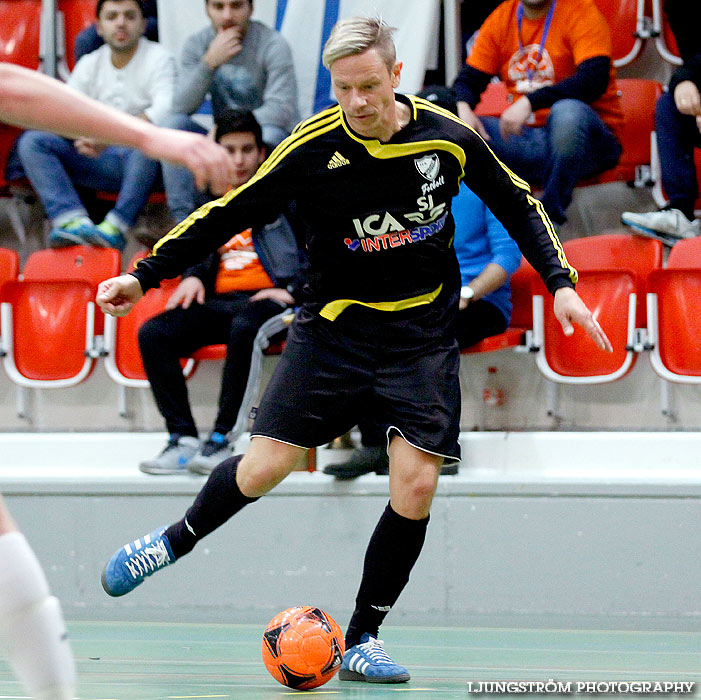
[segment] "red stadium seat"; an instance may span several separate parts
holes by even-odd
[[[0,248],[0,290],[4,283],[17,279],[19,272],[19,255],[15,250],[4,248]]]
[[[2,335],[7,353],[3,360],[6,372],[12,381],[21,386],[32,387],[66,387],[79,383],[88,377],[94,365],[94,358],[90,354],[93,348],[94,334],[94,288],[86,281],[43,280],[39,281],[27,280],[6,283],[3,288],[2,319]]]
[[[611,31],[614,66],[619,67],[631,63],[641,52],[645,40],[651,35],[647,25],[645,0],[595,0],[597,6],[606,19]]]
[[[553,312],[552,303],[544,303],[544,287],[538,282],[534,294],[534,315],[533,334],[537,365],[545,377],[553,382],[573,384],[593,384],[613,381],[622,377],[632,369],[638,352],[644,349],[636,340],[637,316],[644,322],[644,311],[637,306],[638,295],[644,294],[646,275],[662,263],[662,246],[656,241],[620,234],[606,234],[566,242],[563,247],[571,264],[578,269],[580,275],[577,291],[612,342],[614,352],[608,353],[598,349],[581,328],[576,327],[573,336],[565,337]]]
[[[663,259],[663,244],[659,241],[625,233],[608,233],[601,235],[571,240],[564,243],[563,247],[569,263],[579,270],[617,270],[624,269],[632,271],[636,276],[636,287],[635,291],[637,296],[636,328],[644,328],[646,324],[645,299],[647,291],[647,277],[650,271],[662,267]]]
[[[637,174],[639,167],[650,166],[652,155],[652,135],[655,130],[654,116],[656,103],[662,92],[662,86],[656,81],[644,79],[627,78],[617,80],[624,118],[620,134],[623,151],[618,164],[614,168],[580,184],[599,184],[617,181],[634,182],[640,179]]]
[[[105,342],[106,354],[105,367],[109,376],[122,387],[148,388],[149,384],[144,370],[138,345],[138,332],[141,325],[154,316],[164,311],[168,300],[177,287],[181,278],[161,281],[161,287],[148,290],[127,316],[119,318],[106,315],[105,328]],[[135,253],[127,266],[127,271],[133,270],[139,260],[147,256],[146,251]],[[193,361],[183,362],[185,374],[189,376],[193,367]],[[120,402],[127,398],[122,395]],[[126,406],[120,413],[125,414]]]
[[[0,61],[10,62],[31,69],[39,68],[40,44],[40,33],[42,4],[41,0],[0,0]]]
[[[99,281],[119,273],[120,254],[113,250],[76,246],[71,248],[38,251],[30,256],[25,266],[22,281],[8,282],[4,287],[2,309],[2,335],[5,354],[3,361],[8,376],[20,387],[48,387],[61,388],[75,385],[88,377],[100,352],[99,343],[95,337],[102,334],[102,313],[96,314],[94,300]]]
[[[504,83],[500,81],[489,83],[486,89],[481,96],[480,101],[474,110],[476,115],[481,116],[500,116],[503,111],[509,106],[508,91]]]
[[[7,282],[17,280],[19,272],[19,256],[17,252],[13,250],[5,248],[0,248],[0,303],[4,301],[3,290],[3,285]],[[0,334],[0,357],[4,356],[3,342]],[[1,327],[1,314],[0,316],[0,329]]]
[[[100,248],[88,246],[71,246],[66,248],[56,249],[47,249],[35,252],[28,259],[23,271],[23,279],[28,280],[59,279],[66,280],[86,280],[93,288],[95,293],[100,282],[108,278],[118,275],[121,267],[121,255],[117,250],[109,248]],[[104,315],[100,313],[95,315],[95,335],[101,335],[104,327]]]
[[[649,276],[648,311],[648,340],[651,347],[650,360],[654,371],[664,380],[677,383],[701,384],[701,315],[698,311],[698,301],[701,297],[701,238],[681,240],[674,245],[668,259],[666,269],[653,271]]]
[[[96,12],[97,0],[58,0],[57,7],[58,11],[57,42],[57,59],[62,67],[60,73],[69,74],[73,69],[75,64],[74,55],[74,48],[76,36],[84,29],[96,22]]]

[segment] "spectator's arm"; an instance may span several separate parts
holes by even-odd
[[[509,277],[519,268],[521,261],[521,252],[513,238],[511,238],[505,228],[486,206],[485,209],[486,234],[489,240],[490,248],[492,252],[492,262],[504,269]]]
[[[611,63],[610,56],[596,56],[580,62],[573,75],[553,85],[541,88],[526,96],[531,104],[533,111],[550,107],[559,100],[566,99],[575,99],[590,104],[603,95],[608,87]]]
[[[457,102],[465,102],[472,110],[479,103],[480,97],[490,82],[492,76],[469,65],[465,65],[456,78],[453,86],[456,96]]]
[[[263,96],[263,105],[252,112],[261,126],[271,124],[289,130],[290,124],[298,119],[298,103],[297,86],[291,50],[285,41],[280,37],[275,41],[271,43],[266,58],[266,68],[267,78]]]
[[[151,79],[150,94],[151,92],[151,105],[144,110],[145,116],[153,123],[157,124],[162,123],[163,119],[172,111],[175,88],[176,76],[176,64],[173,55],[168,55],[166,60],[163,60],[153,72]]]
[[[696,84],[696,86],[701,90],[701,53],[688,60],[672,75],[669,86],[669,91],[673,93],[675,88],[680,83],[688,80]]]
[[[203,59],[203,52],[198,49],[197,44],[192,36],[184,45],[181,64],[176,83],[175,92],[173,99],[173,112],[191,115],[201,106],[209,90],[215,71],[210,69]]]
[[[204,284],[206,295],[210,296],[214,293],[216,277],[219,266],[220,256],[218,252],[214,252],[207,256],[199,262],[187,268],[183,273],[182,278],[192,277],[196,277]]]

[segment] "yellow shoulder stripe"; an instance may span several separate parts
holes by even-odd
[[[250,180],[240,187],[225,194],[221,197],[203,205],[177,225],[153,247],[152,254],[155,254],[162,243],[178,237],[194,223],[198,220],[205,217],[215,207],[224,206],[240,193],[262,178],[265,174],[271,170],[285,157],[296,148],[324,133],[332,130],[340,125],[340,108],[336,107],[326,111],[322,119],[311,119],[299,125],[297,132],[284,139],[273,151]]]
[[[317,121],[322,120],[330,114],[339,110],[340,109],[339,105],[334,105],[334,106],[322,111],[317,113],[298,123],[295,127],[292,132],[293,135]]]

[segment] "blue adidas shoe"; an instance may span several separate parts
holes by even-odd
[[[91,244],[97,247],[114,248],[123,253],[126,246],[126,240],[121,230],[109,222],[105,220],[93,228],[89,235],[89,239]]]
[[[175,558],[167,537],[163,534],[166,528],[162,527],[150,534],[146,535],[142,538],[126,544],[115,553],[106,565],[102,575],[102,586],[106,593],[114,597],[122,596],[130,592],[144,581],[150,575],[174,562]]]
[[[361,637],[360,643],[348,649],[345,653],[339,675],[339,679],[343,681],[357,681],[373,683],[402,683],[410,680],[410,675],[407,669],[395,663],[386,652],[382,641],[378,640],[368,633],[364,633]]]
[[[54,248],[58,248],[79,245],[91,245],[96,226],[86,217],[78,217],[60,226],[55,227],[49,232],[48,243],[49,247]]]

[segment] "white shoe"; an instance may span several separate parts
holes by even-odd
[[[187,473],[187,468],[190,461],[197,452],[200,446],[200,441],[196,438],[190,436],[172,435],[165,448],[157,457],[139,464],[140,471],[149,474],[161,475],[170,474],[182,474]]]
[[[198,451],[188,463],[188,470],[193,473],[204,475],[208,475],[222,462],[232,456],[233,450],[225,436],[218,433],[213,433],[207,440],[203,442]]]
[[[624,212],[621,216],[621,221],[625,224],[644,234],[660,234],[680,239],[685,238],[691,238],[701,235],[701,221],[697,219],[690,221],[680,210],[672,208],[667,210],[645,213]]]

